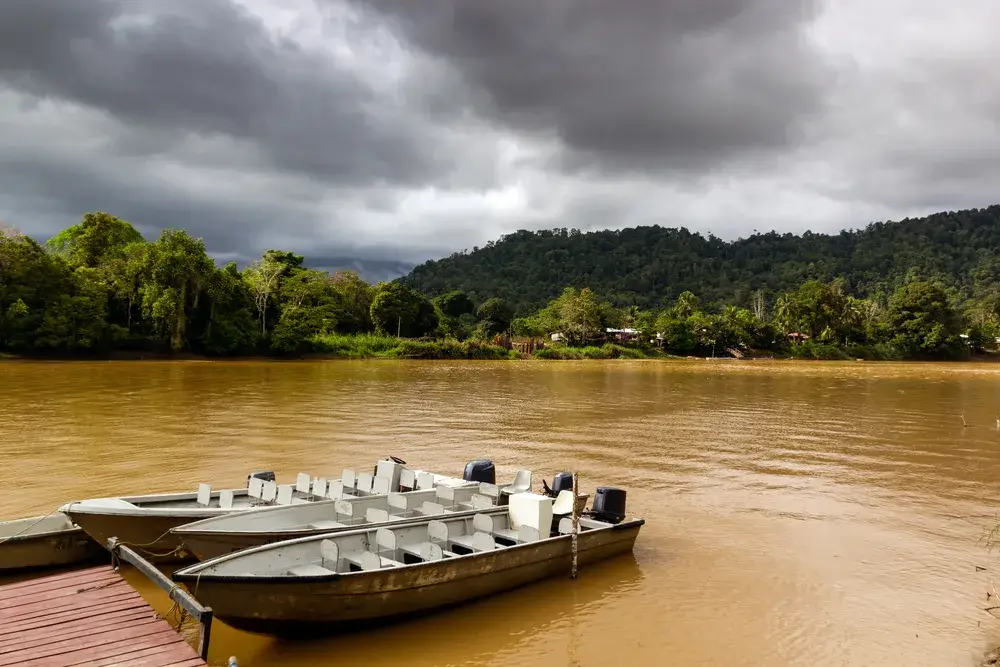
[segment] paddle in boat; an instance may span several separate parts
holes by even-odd
[[[512,493],[531,491],[531,471],[517,471],[513,483],[503,486],[495,485],[495,469],[491,460],[478,460],[468,463],[460,484],[436,484],[433,474],[403,469],[399,486],[415,490],[375,495],[357,495],[345,492],[346,482],[334,492],[336,499],[319,502],[263,508],[259,510],[203,519],[174,528],[171,532],[198,560],[205,560],[243,549],[285,540],[381,524],[421,521],[428,517],[487,509],[502,504]],[[381,478],[383,486],[389,481]]]
[[[171,534],[171,529],[201,519],[250,511],[274,505],[290,505],[327,500],[350,482],[352,494],[370,495],[376,492],[376,478],[388,478],[388,486],[380,480],[377,488],[384,493],[397,490],[404,463],[392,457],[377,462],[373,473],[345,471],[341,479],[329,485],[324,479],[300,473],[295,485],[277,485],[273,471],[254,473],[248,476],[246,489],[213,490],[208,484],[201,484],[196,493],[172,493],[141,496],[90,499],[67,504],[59,509],[68,516],[99,544],[106,545],[111,537],[117,537],[120,543],[132,548],[149,561],[156,563],[182,562],[193,558],[176,536]],[[435,484],[457,483],[454,479],[434,474]]]
[[[6,574],[19,570],[70,565],[106,557],[106,552],[66,515],[56,511],[50,515],[0,522],[0,573]]]
[[[572,562],[573,502],[572,491],[563,491],[556,500],[542,494],[520,493],[510,496],[508,505],[465,516],[448,516],[390,527],[372,527],[301,538],[247,549],[175,571],[173,579],[184,584],[226,624],[248,631],[279,636],[326,635],[414,616],[492,595],[548,577],[569,574]],[[592,508],[578,521],[577,543],[578,565],[583,566],[631,551],[644,519],[625,520],[625,490],[612,487],[598,487]]]

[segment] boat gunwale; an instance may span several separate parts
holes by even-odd
[[[343,531],[310,536],[253,547],[197,563],[174,572],[171,578],[176,582],[186,582],[206,580],[229,584],[236,583],[278,583],[282,584],[299,583],[305,584],[333,582],[345,577],[353,578],[359,575],[372,575],[396,572],[419,566],[433,565],[506,553],[524,547],[535,547],[547,543],[554,543],[564,539],[572,539],[572,534],[562,534],[541,539],[537,541],[511,545],[490,551],[474,552],[436,561],[423,561],[375,570],[365,570],[353,572],[312,575],[285,575],[207,574],[196,571],[226,561],[242,557],[255,553],[308,542],[372,532],[371,528],[352,531]],[[645,519],[637,518],[599,528],[580,531],[579,535],[621,531],[634,528],[639,530],[645,523]]]
[[[27,532],[15,534],[8,536],[0,535],[0,546],[6,543],[21,542],[31,539],[38,539],[55,536],[68,535],[72,533],[84,532],[80,526],[72,523],[70,526],[56,530],[48,530],[44,532]],[[4,523],[11,523],[18,520],[14,520],[10,522],[1,522]]]

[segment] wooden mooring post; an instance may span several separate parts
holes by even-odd
[[[572,561],[571,577],[576,580],[578,571],[578,544],[579,522],[579,512],[577,500],[578,494],[578,473],[574,471],[573,476],[572,492],[573,496],[572,529],[571,539]]]
[[[137,553],[128,547],[120,543],[116,536],[108,539],[107,548],[121,560],[131,564],[167,594],[169,598],[200,623],[201,627],[198,646],[198,651],[202,660],[207,660],[213,617],[213,612],[211,608],[203,606],[189,593],[175,584],[154,566]]]

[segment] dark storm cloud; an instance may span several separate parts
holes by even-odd
[[[307,51],[291,40],[273,37],[261,20],[227,0],[179,0],[170,3],[139,0],[4,0],[0,13],[0,82],[31,95],[64,99],[104,110],[124,123],[185,133],[223,134],[256,143],[276,167],[304,172],[341,183],[378,180],[411,184],[449,168],[449,158],[423,141],[430,139],[410,126],[411,118],[375,92],[356,72],[336,67],[332,60]],[[357,24],[359,34],[367,27]]]
[[[128,219],[154,238],[162,227],[184,227],[204,239],[216,258],[244,260],[274,246],[300,252],[327,269],[362,261],[381,277],[413,262],[471,247],[520,228],[604,228],[638,224],[682,226],[732,239],[758,229],[831,231],[880,219],[995,203],[999,170],[1000,48],[991,28],[1000,23],[1000,5],[992,0],[946,3],[930,0],[326,0],[0,0],[0,218],[41,239],[78,220],[84,211],[105,210]]]
[[[486,95],[473,95],[479,112],[526,131],[555,134],[571,151],[566,164],[570,167],[601,165],[702,170],[731,158],[795,145],[800,121],[821,110],[830,72],[807,44],[802,32],[819,9],[815,0],[529,0],[422,0],[354,0],[356,4],[390,21],[398,33],[428,53],[445,59],[461,73],[467,83]],[[427,97],[455,98],[454,90],[428,91]]]

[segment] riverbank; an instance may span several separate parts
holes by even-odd
[[[370,334],[345,335],[333,334],[313,337],[302,354],[280,356],[264,354],[231,356],[215,356],[154,350],[115,350],[102,354],[74,355],[70,354],[18,355],[0,352],[0,360],[35,360],[58,361],[93,360],[134,361],[189,361],[283,359],[410,359],[433,360],[514,360],[526,359],[547,360],[676,359],[735,359],[730,353],[712,354],[711,350],[700,350],[695,353],[675,354],[656,347],[639,347],[610,343],[577,347],[557,343],[526,353],[478,340],[469,339],[460,341],[454,339],[420,340]],[[781,360],[820,361],[910,361],[886,346],[861,346],[843,347],[823,344],[805,343],[780,350],[744,350],[737,359],[747,361]],[[967,355],[954,361],[988,362],[1000,360],[1000,354],[993,352],[977,355]]]

